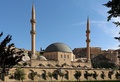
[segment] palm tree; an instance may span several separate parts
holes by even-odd
[[[17,68],[14,74],[14,78],[17,80],[19,80],[23,82],[24,78],[25,80],[25,75],[26,75],[23,69]]]

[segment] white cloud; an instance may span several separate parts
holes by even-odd
[[[95,28],[92,29],[97,28],[99,28],[97,29],[103,31],[106,35],[111,37],[112,39],[113,37],[113,42],[108,46],[103,46],[102,44],[102,48],[107,50],[108,49],[118,49],[119,41],[115,40],[114,41],[114,37],[119,36],[118,34],[120,30],[120,29],[113,24],[114,23],[109,22],[102,20],[104,21],[99,21],[91,20],[90,23],[90,28],[91,26]],[[82,22],[73,24],[73,26],[77,26],[80,27],[82,25],[86,26],[86,21]]]
[[[120,30],[120,29],[115,26],[114,24],[110,23],[103,23],[96,25],[103,30],[106,34],[113,37],[118,36],[118,34]]]
[[[104,32],[108,35],[113,37],[118,36],[118,34],[120,30],[120,29],[116,27],[113,23],[105,21],[96,21],[92,20],[91,22],[90,20],[90,25],[93,25],[91,24],[95,25],[96,28],[103,30],[103,32]],[[86,25],[86,21],[84,22],[76,23],[71,26],[75,26]]]
[[[78,26],[86,24],[86,22],[82,22],[78,23],[72,24],[72,26]]]
[[[119,21],[120,21],[120,17],[115,17],[117,18],[112,18],[111,20],[116,22]]]
[[[90,24],[96,24],[97,25],[98,24],[99,25],[108,23],[105,21],[96,21],[92,20],[94,21],[90,21]],[[86,25],[87,22],[85,21],[83,22],[72,24],[72,26],[77,26],[82,25]]]

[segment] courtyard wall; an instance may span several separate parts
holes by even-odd
[[[33,81],[31,82],[36,81],[49,81],[52,79],[48,76],[48,72],[49,72],[53,73],[55,70],[59,70],[63,72],[65,72],[63,73],[67,76],[65,77],[63,77],[63,79],[58,75],[54,76],[56,77],[55,79],[53,76],[52,81],[62,81],[60,80],[67,81],[74,81],[78,80],[74,77],[76,71],[80,71],[81,73],[80,80],[82,81],[91,80],[120,80],[120,76],[119,79],[116,78],[116,73],[118,72],[120,73],[118,70],[106,69],[88,69],[76,68],[78,67],[74,68],[58,68],[60,67],[53,68],[37,67],[22,67],[19,69],[23,69],[24,70],[26,75],[25,74],[25,79],[24,81],[26,82]],[[9,70],[9,75],[5,76],[5,82],[18,82],[18,81],[14,79],[10,79],[11,74],[12,75],[14,76],[14,71],[15,73],[16,68],[13,68]],[[31,71],[32,70],[41,76],[37,76],[37,74],[34,78],[34,80],[32,80],[29,78],[28,77],[28,76]],[[93,74],[94,72],[95,71],[97,75],[98,75],[96,79],[94,78],[92,77],[94,76],[89,76],[87,80],[84,75],[86,71],[90,74]],[[113,73],[111,76],[111,78],[109,78],[108,74],[111,70]],[[105,78],[103,79],[101,77],[102,72],[104,72],[105,76]],[[46,77],[43,77],[43,73],[45,76]]]

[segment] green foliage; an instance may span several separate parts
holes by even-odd
[[[101,75],[100,75],[103,80],[105,77],[105,75],[103,71],[102,71]]]
[[[78,81],[79,81],[82,74],[81,75],[81,71],[76,71],[74,75],[74,76],[77,80]]]
[[[53,73],[49,72],[48,71],[48,75],[51,79],[53,77]]]
[[[28,78],[32,80],[34,80],[35,75],[37,75],[37,72],[34,72],[33,70],[29,70],[32,72],[28,74]]]
[[[113,18],[120,17],[120,0],[110,0],[112,1],[108,1],[106,4],[102,4],[105,6],[111,9],[107,12],[109,14],[108,19],[107,21],[111,20],[112,16]],[[115,25],[120,26],[120,21],[115,21],[114,24],[117,24]]]
[[[64,77],[65,74],[61,72],[59,74],[60,77]]]
[[[107,12],[109,15],[107,19],[107,21],[111,20],[111,18],[115,18],[119,17],[120,19],[120,0],[111,0],[110,2],[109,0],[106,4],[102,4],[105,6],[111,9]],[[116,26],[120,26],[120,21],[119,20],[114,22],[113,22]],[[120,36],[118,37],[113,37],[116,39],[119,41],[120,41]],[[119,34],[120,34],[120,33],[119,32]],[[119,44],[119,46],[120,46],[120,45]]]
[[[27,62],[25,62],[24,61],[23,66],[26,66],[27,64]]]
[[[93,74],[92,74],[94,79],[97,79],[98,74],[97,74],[95,70]]]
[[[112,79],[112,75],[115,73],[113,71],[109,71],[108,74],[108,78],[111,79]]]
[[[84,76],[84,78],[88,80],[88,75],[89,75],[88,71],[85,71]]]
[[[85,71],[84,76],[84,78],[88,80],[89,79],[87,78],[92,76],[92,73],[90,73],[87,71]]]
[[[99,63],[99,67],[102,68],[115,68],[115,64],[111,62],[106,61],[102,61]]]
[[[22,60],[22,57],[23,55],[21,55],[23,53],[23,51],[21,51],[21,50],[17,51],[15,50],[15,47],[13,43],[10,44],[8,44],[11,40],[12,39],[12,36],[9,35],[7,35],[7,37],[2,42],[0,42],[0,65],[2,68],[11,67],[15,65],[20,61]],[[0,34],[0,38],[3,35],[3,33]],[[7,44],[8,44],[8,45]],[[4,69],[5,70],[5,69]],[[5,71],[4,71],[5,72]]]
[[[53,75],[53,79],[54,77],[57,81],[58,77],[56,76],[58,76],[59,72],[58,70],[54,70]]]
[[[22,80],[22,82],[25,78],[25,74],[26,75],[23,69],[17,68],[14,74],[14,78],[17,80]]]
[[[91,60],[91,61],[93,68],[113,68],[113,69],[118,67],[112,62],[111,61],[100,54],[100,55],[97,56]]]
[[[119,79],[120,75],[120,73],[116,72],[115,77],[117,78],[115,79]]]
[[[7,43],[10,43],[11,39],[12,41],[12,36],[11,35],[7,35],[4,40],[3,39],[0,43],[0,66],[2,69],[1,73],[2,71],[3,75],[4,78],[4,74],[5,76],[7,72],[8,74],[8,71],[6,71],[6,67],[9,71],[8,67],[9,68],[10,68],[17,64],[18,62],[22,60],[22,58],[23,54],[22,56],[23,51],[21,50],[16,51],[15,49],[16,49],[13,43],[9,44]],[[1,33],[0,34],[0,39],[3,35],[3,32]]]
[[[51,82],[52,82],[53,73],[49,72],[48,71],[48,75],[51,79]]]
[[[66,75],[64,73],[60,71],[59,74],[60,78],[61,76],[61,81],[63,81],[63,77]]]

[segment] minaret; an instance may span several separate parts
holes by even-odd
[[[36,51],[35,46],[36,42],[35,42],[36,40],[35,36],[36,38],[36,32],[35,28],[36,24],[35,13],[34,3],[32,6],[32,17],[30,21],[31,23],[31,32],[30,30],[31,38],[31,59],[35,59],[36,55],[35,57],[35,49]]]
[[[87,25],[86,36],[87,40],[86,38],[86,43],[87,47],[86,50],[87,54],[86,52],[87,58],[87,62],[90,62],[90,27],[89,22],[89,18],[87,18]]]

